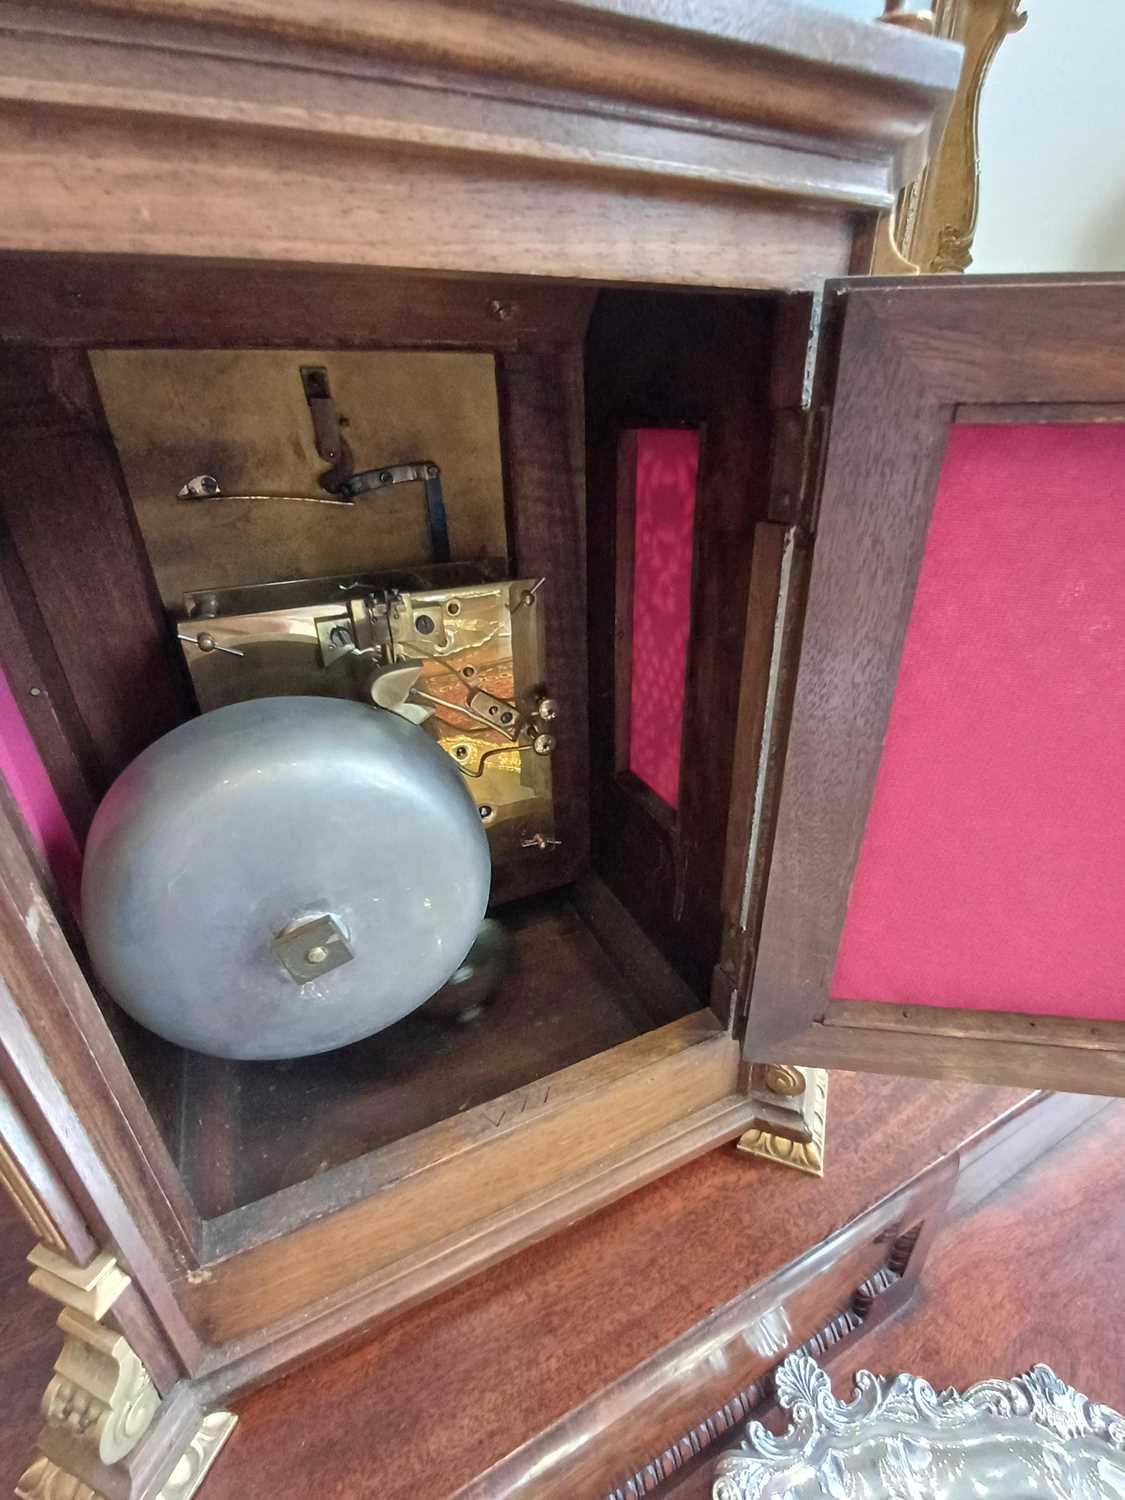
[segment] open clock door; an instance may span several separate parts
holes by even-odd
[[[748,1013],[748,1058],[1125,1095],[1125,278],[926,278],[838,283],[826,292],[838,333],[835,389],[805,622]]]

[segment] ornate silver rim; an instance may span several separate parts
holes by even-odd
[[[807,1355],[796,1353],[779,1366],[776,1377],[777,1399],[793,1416],[788,1432],[774,1437],[758,1421],[749,1424],[743,1446],[718,1460],[713,1500],[795,1500],[821,1495],[837,1500],[884,1496],[889,1500],[923,1500],[930,1495],[989,1494],[989,1484],[973,1468],[987,1458],[990,1473],[1007,1473],[1006,1487],[991,1492],[1010,1495],[1013,1473],[1034,1477],[1034,1493],[1083,1500],[1125,1496],[1125,1416],[1078,1393],[1043,1363],[1015,1379],[981,1381],[962,1394],[951,1388],[938,1394],[926,1380],[907,1374],[881,1378],[863,1370],[855,1376],[853,1400],[846,1403],[833,1397],[829,1376]]]

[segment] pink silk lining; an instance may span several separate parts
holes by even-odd
[[[1125,1019],[1125,424],[954,426],[937,495],[880,767],[832,981],[834,997],[1101,1019]]]
[[[78,845],[6,677],[0,671],[0,770],[33,837],[45,856],[63,897],[77,914],[81,863],[81,856]]]
[[[685,684],[691,617],[695,500],[700,446],[699,432],[688,429],[641,429],[636,432],[636,454],[629,769],[673,809],[678,806]]]

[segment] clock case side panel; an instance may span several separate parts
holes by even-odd
[[[763,894],[761,935],[751,954],[746,1058],[1102,1093],[1125,1094],[1125,1026],[1117,1023],[829,999],[831,978],[877,773],[936,488],[950,429],[960,414],[975,421],[1018,408],[1020,420],[1101,420],[1125,406],[1125,277],[985,277],[966,280],[930,277],[833,282],[826,289],[827,318],[839,334],[828,346],[835,389],[825,454],[809,592],[768,877]]]

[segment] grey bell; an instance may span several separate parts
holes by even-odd
[[[457,970],[475,940],[487,905],[491,870],[486,834],[460,771],[425,731],[383,710],[332,698],[285,697],[246,701],[212,711],[179,727],[145,750],[117,779],[96,814],[87,844],[82,885],[83,926],[94,970],[123,1009],[157,1034],[194,1050],[235,1059],[279,1059],[331,1050],[381,1030],[417,1008]]]

